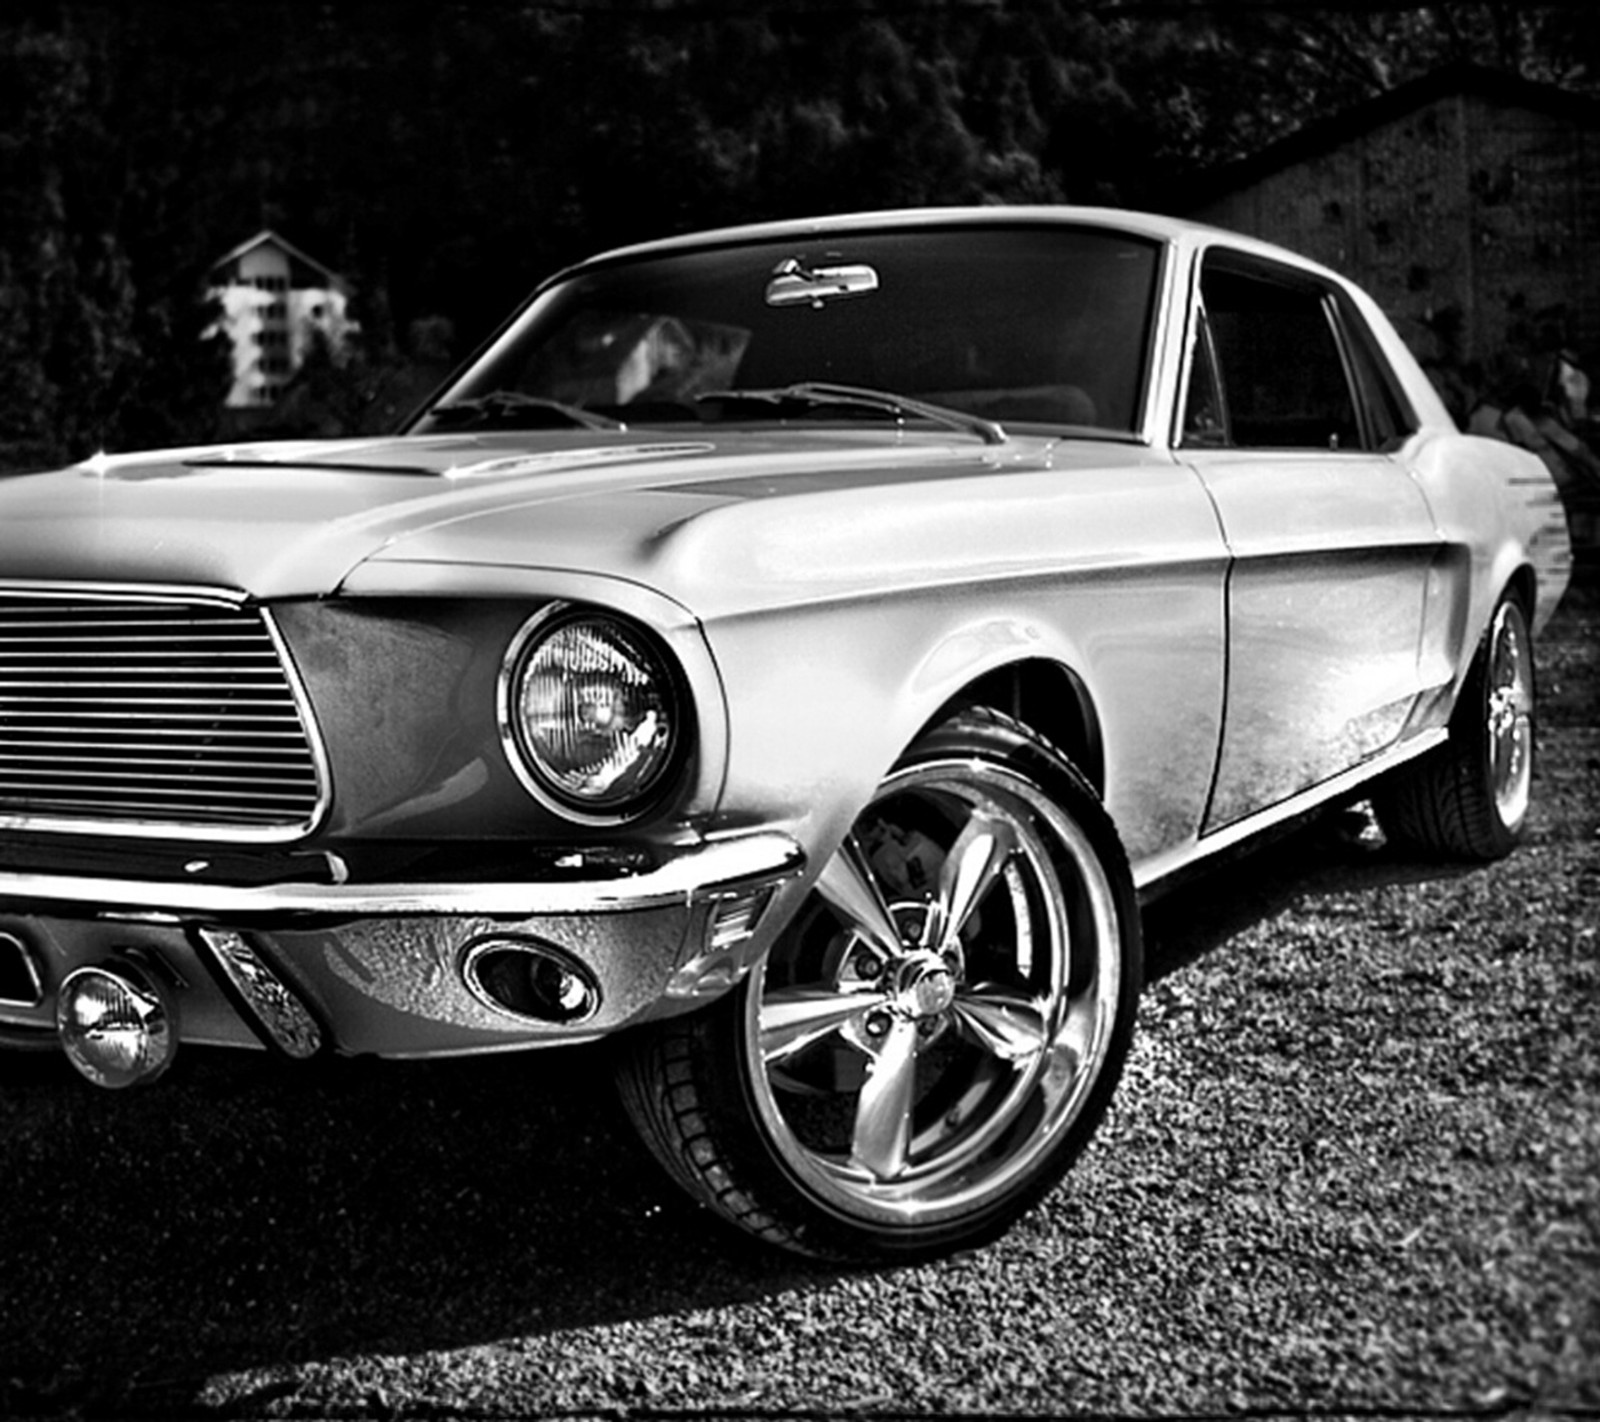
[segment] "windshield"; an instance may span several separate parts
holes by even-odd
[[[767,402],[728,398],[731,392],[780,392],[804,384],[887,392],[994,421],[1049,423],[1126,437],[1140,429],[1160,247],[1123,233],[1063,226],[977,228],[832,234],[621,260],[584,270],[544,292],[426,416],[417,429],[438,429],[458,419],[549,420],[552,408],[644,424],[675,419],[881,418],[887,408],[860,401]]]

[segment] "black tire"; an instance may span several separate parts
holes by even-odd
[[[900,759],[771,951],[739,988],[701,1012],[644,1028],[629,1045],[618,1073],[623,1101],[643,1138],[680,1184],[719,1215],[771,1243],[807,1255],[852,1262],[916,1259],[978,1244],[999,1235],[1067,1171],[1103,1116],[1130,1043],[1142,972],[1140,921],[1126,855],[1090,784],[1048,745],[1016,721],[972,708],[925,735]]]
[[[1399,848],[1433,857],[1485,862],[1504,857],[1520,842],[1529,809],[1534,756],[1534,670],[1531,636],[1524,607],[1516,596],[1508,593],[1500,599],[1477,651],[1451,721],[1448,741],[1390,778],[1373,796],[1373,805],[1388,841]]]

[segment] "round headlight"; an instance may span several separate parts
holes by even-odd
[[[567,609],[540,615],[523,627],[508,654],[500,712],[514,767],[533,794],[574,819],[611,824],[644,808],[676,767],[683,730],[677,685],[664,655],[645,632],[605,614]]]

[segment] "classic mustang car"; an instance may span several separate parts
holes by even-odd
[[[58,1044],[88,1080],[113,1088],[157,1078],[183,1042],[263,1048],[291,1061],[338,1053],[424,1058],[615,1038],[622,1096],[645,1141],[677,1180],[714,1211],[775,1245],[836,1259],[913,1258],[992,1239],[1052,1186],[1095,1130],[1129,1047],[1141,979],[1140,902],[1205,861],[1321,807],[1370,798],[1391,841],[1427,854],[1489,860],[1512,849],[1528,815],[1533,746],[1532,638],[1562,593],[1565,529],[1542,465],[1513,447],[1463,437],[1375,304],[1337,275],[1258,242],[1170,220],[1110,210],[1018,208],[861,215],[720,231],[612,252],[555,276],[398,436],[132,453],[0,482],[0,1026],[6,1045]]]

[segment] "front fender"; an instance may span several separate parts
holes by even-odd
[[[525,618],[555,600],[586,603],[629,617],[653,631],[676,658],[694,701],[696,755],[691,780],[675,809],[675,817],[698,824],[710,820],[725,788],[729,729],[722,679],[698,619],[674,599],[629,579],[563,570],[392,559],[363,565],[346,579],[337,598],[283,607],[296,664],[310,685],[329,739],[342,742],[345,786],[331,826],[342,831],[459,837],[464,833],[533,833],[551,829],[503,759],[496,721],[496,684],[505,650]],[[461,805],[470,798],[481,807],[464,827]],[[444,748],[462,746],[455,772]],[[431,777],[437,782],[395,779],[400,774]]]
[[[805,845],[812,866],[822,865],[899,756],[931,719],[983,677],[1012,666],[1048,661],[1076,679],[1103,734],[1105,801],[1134,860],[1197,835],[1213,771],[1221,717],[1224,657],[1222,588],[1225,564],[1221,557],[1192,563],[1050,575],[985,587],[929,591],[740,615],[707,624],[707,636],[730,693],[729,773],[721,819],[730,824],[759,823],[785,829]],[[1184,708],[1174,730],[1173,706]]]

